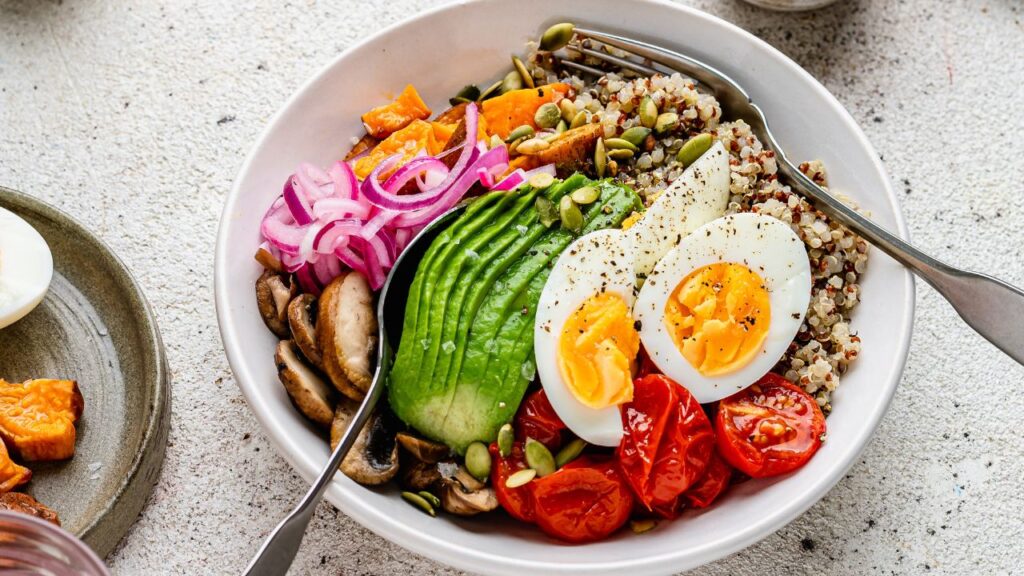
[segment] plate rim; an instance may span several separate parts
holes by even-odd
[[[142,322],[140,333],[156,360],[143,371],[154,376],[144,383],[153,386],[153,407],[138,445],[140,448],[131,461],[128,472],[103,509],[83,528],[75,534],[102,558],[107,557],[124,539],[143,511],[158,481],[165,457],[170,424],[171,385],[170,370],[162,337],[152,308],[141,287],[128,267],[103,239],[91,231],[78,220],[62,210],[26,193],[0,185],[0,202],[13,211],[32,212],[59,224],[100,247],[112,266],[117,268],[126,287],[137,300],[142,313],[135,317]]]
[[[290,448],[286,434],[271,422],[264,399],[254,393],[251,377],[242,360],[244,352],[233,327],[228,322],[227,232],[236,203],[240,201],[242,182],[269,134],[274,131],[283,116],[307,90],[353,52],[418,21],[471,4],[492,4],[502,0],[454,0],[415,14],[354,42],[330,60],[294,90],[270,118],[245,157],[226,199],[217,234],[214,266],[216,307],[222,342],[237,385],[261,427],[275,449],[303,479],[309,482],[319,473],[319,469],[311,469]],[[870,432],[851,441],[847,462],[818,481],[812,490],[772,513],[754,528],[748,527],[727,546],[707,546],[688,550],[694,561],[682,566],[680,555],[672,552],[614,562],[588,563],[584,560],[569,566],[560,566],[558,572],[568,574],[610,574],[627,569],[636,574],[662,574],[695,567],[718,560],[750,546],[781,529],[823,498],[846,474],[875,435],[881,420],[887,413],[906,366],[912,337],[916,305],[914,274],[904,268],[901,273],[905,312],[899,320],[901,338],[888,374],[880,409],[868,419]],[[418,531],[385,516],[371,506],[346,493],[336,478],[329,486],[326,494],[329,501],[356,522],[387,540],[428,558],[461,569],[499,574],[520,574],[523,569],[551,571],[553,566],[549,562],[510,558],[469,549]],[[811,74],[781,51],[731,22],[698,9],[661,0],[630,0],[639,4],[649,4],[680,17],[693,18],[740,36],[753,43],[757,50],[767,52],[808,82],[855,137],[859,146],[869,152],[872,166],[883,178],[885,200],[892,209],[896,235],[909,241],[909,229],[890,177],[862,128],[837,98]],[[546,22],[557,16],[555,12],[537,21]]]

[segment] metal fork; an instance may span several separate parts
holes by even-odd
[[[598,31],[575,28],[576,39],[567,48],[610,64],[648,76],[660,72],[655,65],[689,76],[717,97],[723,111],[731,118],[744,120],[766,148],[774,150],[780,171],[792,187],[831,219],[844,225],[925,280],[948,301],[968,325],[1017,362],[1024,365],[1024,291],[994,277],[956,268],[928,255],[865,217],[813,182],[790,160],[770,130],[764,114],[741,86],[721,71],[700,61],[648,43]],[[605,71],[560,57],[561,65],[581,72],[601,76]],[[595,48],[588,39],[622,51],[626,57],[620,57]]]

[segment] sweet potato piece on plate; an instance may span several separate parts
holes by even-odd
[[[371,150],[381,141],[366,133],[353,147],[346,155],[343,160],[347,162],[363,155]]]
[[[31,496],[27,494],[18,492],[9,492],[0,496],[0,510],[4,510],[16,512],[36,517],[59,526],[61,525],[58,514],[36,500]]]
[[[75,381],[67,380],[38,379],[20,383],[10,383],[0,379],[0,437],[9,450],[24,461],[40,461],[63,460],[74,456],[76,436],[75,424],[80,417],[84,407],[84,400]]]
[[[407,85],[401,94],[393,101],[385,105],[374,108],[363,115],[362,120],[368,134],[376,139],[383,139],[395,132],[404,128],[416,120],[424,120],[430,117],[431,112],[416,90],[412,85]]]
[[[12,460],[4,444],[0,441],[0,493],[6,493],[23,484],[27,483],[31,478],[32,474],[31,470],[16,463]]]

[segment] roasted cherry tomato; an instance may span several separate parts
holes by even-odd
[[[524,442],[528,438],[532,438],[544,444],[551,450],[556,450],[560,447],[562,440],[562,432],[566,427],[552,407],[543,389],[540,389],[526,397],[520,406],[514,421],[517,440]]]
[[[495,491],[499,503],[512,517],[525,522],[534,522],[534,513],[529,484],[516,488],[510,488],[506,486],[506,479],[517,471],[527,468],[523,451],[523,444],[515,441],[511,454],[507,457],[501,456],[496,443],[492,443],[489,448],[492,458],[491,483]]]
[[[690,507],[697,508],[705,508],[711,505],[728,487],[732,476],[732,468],[717,452],[713,450],[711,458],[702,477],[683,494],[683,498]]]
[[[613,460],[600,461],[584,455],[552,474],[534,480],[527,485],[531,490],[536,523],[545,533],[568,542],[579,543],[601,540],[618,530],[630,517],[633,507],[632,493]]]
[[[663,375],[655,374],[635,380],[633,401],[623,406],[624,435],[617,452],[621,470],[640,501],[649,509],[667,517],[674,517],[677,512],[676,499],[703,475],[714,448],[714,435],[710,422],[696,399],[685,389]]]
[[[731,465],[751,477],[760,478],[783,474],[802,467],[819,448],[826,428],[823,414],[814,399],[802,390],[780,376],[770,372],[752,386],[720,401],[716,421],[717,444],[721,456]]]

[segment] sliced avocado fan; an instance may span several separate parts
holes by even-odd
[[[493,442],[501,425],[511,420],[534,376],[533,329],[537,302],[556,258],[577,236],[557,223],[548,228],[540,223],[535,203],[540,194],[557,204],[562,197],[583,186],[594,186],[601,192],[597,201],[583,208],[584,225],[580,234],[620,225],[633,211],[642,209],[642,202],[632,189],[608,180],[594,182],[577,173],[542,190],[527,185],[511,192],[492,192],[478,199],[431,243],[418,267],[407,299],[401,340],[388,383],[389,404],[398,417],[426,437],[444,443],[461,453],[472,441]]]

